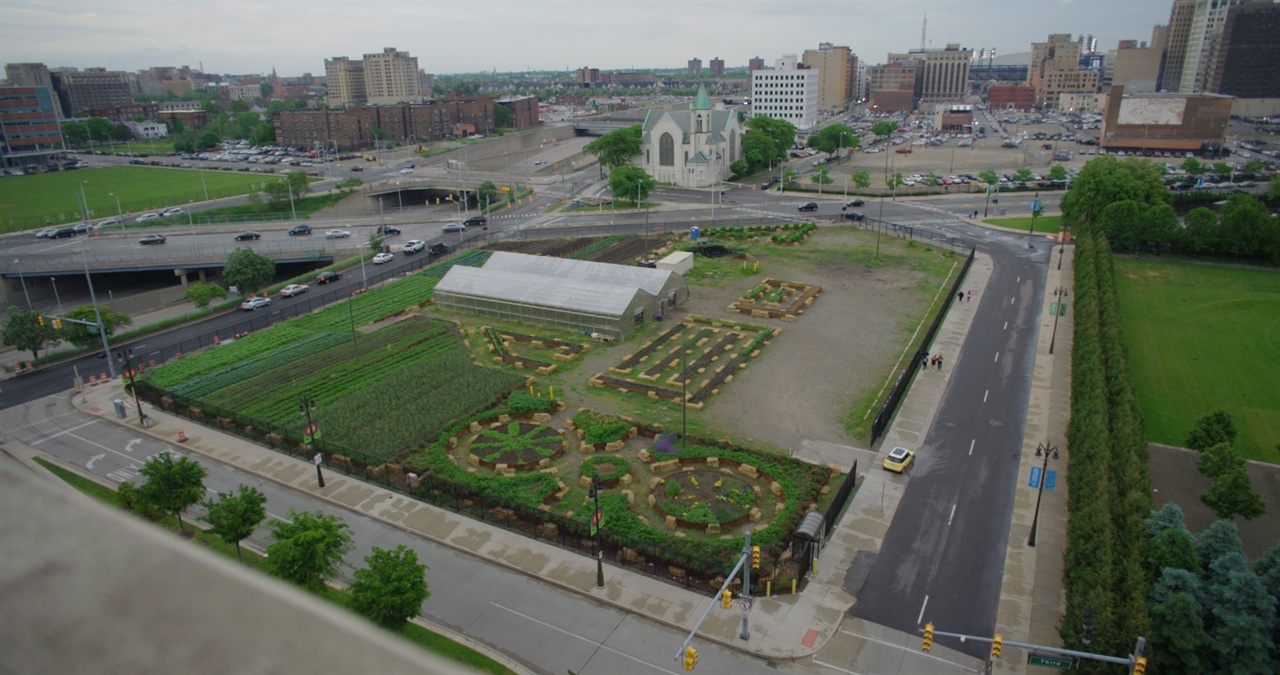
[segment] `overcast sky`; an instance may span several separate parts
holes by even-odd
[[[683,67],[689,58],[723,58],[728,67],[742,66],[755,55],[770,64],[783,53],[801,53],[823,41],[850,47],[864,63],[884,63],[887,53],[920,47],[922,19],[928,17],[927,47],[939,48],[952,41],[975,50],[994,47],[999,55],[1029,51],[1030,41],[1043,41],[1049,33],[1093,34],[1101,50],[1114,49],[1119,39],[1149,40],[1153,25],[1167,22],[1172,0],[771,0],[767,2],[687,0],[494,1],[370,0],[131,0],[0,0],[0,61],[134,71],[153,66],[203,66],[206,72],[229,74],[269,73],[274,67],[280,75],[324,74],[324,58],[338,56],[358,57],[390,46],[411,53],[426,72],[440,74],[483,71],[563,70],[586,66],[604,69]]]

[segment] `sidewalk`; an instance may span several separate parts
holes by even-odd
[[[114,417],[112,399],[126,398],[117,380],[74,395],[76,408],[323,499],[439,543],[676,628],[689,630],[713,599],[626,569],[607,566],[605,588],[596,589],[594,559],[426,504],[333,471],[326,472],[326,488],[318,489],[311,464],[146,406],[156,425],[143,431],[131,414],[123,421]],[[904,489],[885,472],[873,470],[875,451],[847,448],[859,461],[863,482],[830,539],[804,593],[756,599],[751,615],[750,640],[739,640],[741,614],[712,611],[699,637],[770,659],[797,659],[813,656],[817,662],[852,672],[975,672],[981,665],[977,659],[937,646],[931,654],[920,652],[920,637],[848,618],[846,613],[856,600],[842,588],[858,553],[878,551]],[[1040,545],[1031,555],[1023,552],[1034,499],[1019,491],[1010,538],[1010,557],[997,624],[1009,640],[1032,638],[1051,643],[1056,624],[1060,566],[1065,503],[1059,492],[1046,495],[1041,517]],[[1065,375],[1055,372],[1053,362],[1069,359],[1069,323],[1061,322],[1055,357],[1046,360],[1048,333],[1042,330],[1027,431],[1025,474],[1033,463],[1035,443],[1043,440],[1047,428],[1065,427]],[[918,445],[926,435],[953,368],[920,372],[882,444]],[[943,354],[950,365],[957,363],[978,303],[954,303],[929,351]],[[992,271],[992,259],[979,253],[964,286],[980,295]],[[1048,290],[1070,274],[1066,264],[1060,276],[1051,268]],[[1011,647],[1002,664],[1023,660],[1021,652]],[[179,429],[190,439],[182,445],[177,442]]]

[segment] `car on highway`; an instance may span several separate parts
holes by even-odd
[[[845,206],[848,207],[861,207],[865,206],[865,201],[861,199],[855,199],[848,202]]]
[[[855,211],[847,211],[842,214],[843,218],[856,221],[861,221],[865,220],[865,216],[863,213]]]
[[[51,238],[54,232],[55,232],[60,228],[54,227],[48,227],[42,229],[37,232],[35,236],[38,238]]]
[[[235,237],[235,241],[259,240],[261,237],[260,233],[253,231],[247,231],[237,234]]]
[[[883,461],[883,468],[891,472],[904,473],[910,467],[914,460],[914,452],[900,447],[895,447]]]
[[[394,258],[393,254],[389,253],[382,252],[375,255],[372,259],[373,264],[381,264],[389,262]]]
[[[418,252],[423,251],[426,245],[424,241],[420,240],[412,240],[402,245],[402,252],[409,254],[417,253]]]
[[[348,238],[352,235],[349,230],[333,229],[328,231],[325,235],[327,239]]]
[[[319,274],[316,278],[316,284],[327,284],[341,279],[342,275],[336,272],[329,271]]]
[[[309,287],[304,284],[291,284],[280,290],[280,295],[284,297],[292,297],[301,293],[308,291]]]
[[[399,173],[403,175],[412,174],[414,170],[411,168],[403,168],[405,169],[401,169]]]
[[[163,217],[169,217],[174,216],[181,215],[185,214],[185,210],[179,207],[169,207],[160,212]]]
[[[143,214],[136,218],[135,223],[141,223],[146,222],[158,219],[161,217],[160,214],[152,212],[154,213],[147,213]]]
[[[445,233],[458,232],[465,232],[466,228],[466,225],[461,223],[448,223],[443,226],[441,230]]]
[[[47,238],[55,239],[75,237],[79,234],[74,227],[61,227],[55,229]]]
[[[487,218],[482,215],[475,215],[464,220],[463,224],[467,226],[487,226]]]
[[[913,150],[909,147],[903,147],[894,151],[898,154],[911,154]]]
[[[376,234],[384,236],[392,236],[401,234],[401,229],[393,226],[381,225],[375,231]]]
[[[142,237],[138,242],[142,245],[146,245],[163,244],[167,241],[165,235],[155,234],[150,234]]]
[[[94,226],[92,224],[85,222],[81,222],[72,227],[76,231],[77,235],[82,234],[89,234],[94,230]]]
[[[818,204],[815,202],[809,202],[799,207],[798,211],[802,212],[813,211],[818,211]]]
[[[303,224],[299,224],[290,229],[287,234],[291,236],[298,235],[307,235],[312,234],[312,229],[310,225]]]
[[[246,311],[256,311],[265,307],[269,306],[271,302],[270,298],[260,297],[251,297],[242,302],[239,309]]]
[[[120,226],[124,223],[119,217],[112,217],[99,222],[95,227],[95,229],[100,229],[105,227]]]

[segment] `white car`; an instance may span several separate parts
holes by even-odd
[[[414,170],[411,168],[405,168],[399,171],[399,173],[403,175],[412,174]]]
[[[327,239],[348,238],[351,236],[351,232],[347,230],[334,229],[329,231],[325,235]]]
[[[145,213],[138,217],[135,221],[137,223],[141,223],[150,221],[158,219],[161,217],[160,214],[152,212],[154,213]]]
[[[402,245],[402,252],[409,254],[420,252],[425,248],[425,242],[421,240],[412,240]]]
[[[161,212],[161,216],[167,217],[186,214],[183,208],[177,207],[173,207],[165,209]]]
[[[304,284],[291,284],[280,290],[280,295],[284,297],[291,297],[309,290],[308,286]]]
[[[377,253],[372,259],[373,264],[382,264],[390,261],[395,257],[389,253]]]

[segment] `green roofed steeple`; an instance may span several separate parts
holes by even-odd
[[[712,107],[706,90],[704,85],[700,85],[696,98],[692,106],[692,110],[710,110]]]

